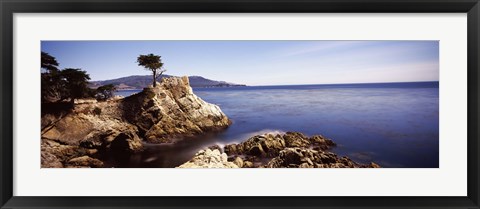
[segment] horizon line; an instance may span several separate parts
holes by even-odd
[[[260,86],[290,86],[309,85],[341,85],[360,84],[385,84],[404,83],[423,83],[440,82],[438,81],[399,81],[397,82],[373,82],[347,83],[321,83],[311,84],[313,83],[307,84],[289,84],[271,85],[246,85],[249,86],[253,86],[251,87]]]
[[[203,76],[199,75],[185,75],[181,76],[177,75],[164,74],[164,75],[176,77],[185,77],[183,76],[192,77],[201,77],[205,79],[222,82],[225,82],[238,85],[253,86],[251,87],[258,86],[288,86],[309,85],[338,85],[359,84],[383,84],[404,83],[411,83],[432,82],[439,82],[439,80],[423,81],[405,81],[385,82],[368,82],[348,83],[318,83],[298,84],[271,84],[253,85],[249,85],[241,83],[233,83],[229,81],[216,80],[211,78],[207,78]],[[104,80],[102,80],[88,81],[91,82],[100,82],[109,80],[113,80],[123,78],[137,76],[151,76],[149,75],[135,75],[125,76],[121,77]]]
[[[363,83],[341,83],[321,84],[295,84],[275,85],[246,85],[240,84],[241,86],[221,87],[191,87],[192,89],[195,88],[222,88],[241,87],[266,87],[285,86],[300,86],[319,85],[356,85],[375,84],[392,84],[411,83],[439,83],[439,81],[407,81],[403,82],[383,82]],[[141,89],[121,89],[130,91],[135,90],[143,90]]]

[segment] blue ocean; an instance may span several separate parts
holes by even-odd
[[[175,144],[147,144],[144,152],[137,154],[126,161],[112,163],[112,166],[123,167],[175,167],[187,161],[200,149],[216,144],[223,145],[246,140],[251,136],[268,132],[280,132],[295,131],[310,135],[320,134],[335,141],[338,145],[332,151],[341,156],[347,156],[358,162],[364,163],[375,162],[383,167],[398,168],[439,168],[439,82],[413,82],[408,83],[344,84],[320,85],[260,86],[204,88],[194,88],[194,93],[205,101],[218,105],[234,123],[223,132],[198,137],[202,139],[185,140]],[[118,95],[126,96],[138,92],[138,90],[118,91]]]

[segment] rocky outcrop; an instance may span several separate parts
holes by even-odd
[[[136,125],[143,136],[143,138],[149,142],[157,143],[166,142],[171,142],[179,138],[191,136],[210,131],[214,131],[224,129],[230,125],[230,121],[218,106],[205,102],[194,94],[189,84],[188,77],[177,78],[172,77],[168,78],[164,78],[161,84],[156,88],[145,88],[143,92],[124,99],[122,102],[123,116],[128,122]]]
[[[238,167],[235,163],[229,162],[227,159],[227,155],[224,153],[220,153],[219,149],[214,149],[213,151],[207,148],[208,149],[202,150],[201,150],[195,154],[195,156],[189,161],[177,167],[180,168],[238,168]]]
[[[90,157],[90,155],[94,155],[97,151],[96,149],[89,149],[77,146],[63,144],[55,141],[46,139],[42,139],[41,148],[41,168],[57,168],[68,167],[66,168],[75,167],[77,168],[82,167],[103,167],[103,162],[97,159]]]
[[[124,98],[116,98],[101,102],[79,100],[72,109],[64,108],[60,111],[56,111],[58,107],[53,108],[52,112],[42,112],[41,124],[42,128],[42,167],[97,167],[102,165],[94,160],[81,156],[94,157],[90,154],[82,155],[83,150],[99,151],[106,150],[127,154],[142,151],[142,140],[154,143],[172,142],[176,140],[202,133],[224,129],[230,125],[230,121],[223,113],[218,106],[205,102],[194,94],[191,88],[187,77],[168,77],[155,87],[149,87],[137,94]],[[79,153],[62,153],[66,150],[72,150]]]
[[[371,166],[359,164],[351,160],[347,157],[340,158],[335,154],[330,152],[324,151],[319,151],[310,149],[300,148],[286,148],[280,152],[278,156],[269,161],[264,167],[269,168],[366,168]]]
[[[254,167],[259,168],[379,168],[380,166],[374,163],[366,164],[360,164],[353,161],[347,157],[340,157],[328,150],[336,145],[333,141],[320,135],[316,135],[308,137],[301,133],[295,132],[288,132],[284,134],[266,134],[254,136],[239,144],[232,144],[226,145],[223,149],[219,148],[214,150],[220,152],[222,149],[228,157],[228,161],[240,168],[250,168]],[[202,161],[204,167],[209,167],[208,163]]]
[[[319,135],[308,137],[301,133],[295,132],[288,132],[284,134],[268,134],[254,136],[239,144],[230,144],[225,146],[224,151],[229,155],[246,155],[258,157],[274,157],[279,155],[280,151],[288,147],[294,147],[307,148],[312,147],[312,149],[325,150],[335,145],[335,143],[331,140]]]
[[[67,167],[74,168],[93,167],[101,167],[103,166],[103,162],[97,159],[87,156],[83,156],[79,157],[73,158],[67,161]]]

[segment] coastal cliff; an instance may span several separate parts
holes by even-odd
[[[191,136],[209,131],[214,131],[223,129],[230,125],[230,121],[220,109],[218,106],[205,102],[194,94],[189,84],[188,77],[183,77],[179,79],[171,77],[164,79],[159,88],[147,88],[138,94],[125,98],[122,102],[123,116],[130,124],[135,124],[146,141],[155,143],[170,142],[182,137]]]
[[[110,150],[121,154],[125,154],[142,151],[142,141],[154,143],[168,143],[198,134],[225,129],[229,126],[231,122],[218,106],[205,102],[194,94],[189,84],[188,77],[170,77],[163,79],[161,83],[154,87],[145,88],[142,92],[125,98],[116,98],[101,102],[94,100],[87,100],[77,101],[72,109],[65,108],[62,110],[56,106],[42,107],[41,130],[42,167],[104,167],[103,162],[95,158],[96,154],[100,151]]]
[[[194,94],[190,86],[188,77],[170,77],[164,79],[155,87],[149,87],[138,93],[125,98],[115,98],[100,102],[94,99],[76,100],[74,106],[62,106],[62,104],[53,104],[42,106],[41,129],[41,164],[42,168],[57,167],[77,168],[88,167],[107,167],[106,163],[101,160],[102,153],[108,153],[123,157],[143,150],[144,142],[153,143],[170,143],[187,138],[201,135],[208,132],[219,131],[228,127],[232,123],[218,106],[205,102]],[[267,133],[251,137],[240,143],[221,146],[212,146],[198,152],[188,161],[177,167],[182,168],[376,168],[381,166],[374,163],[366,164],[360,164],[346,157],[340,157],[330,151],[336,144],[331,140],[320,135],[316,135],[309,137],[297,132],[288,132],[284,133]]]

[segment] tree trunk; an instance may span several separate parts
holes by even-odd
[[[73,97],[70,98],[70,104],[73,106],[71,107],[75,106],[75,98]]]
[[[153,71],[153,87],[156,87],[156,71]]]
[[[162,70],[158,76],[159,81],[160,79],[160,84],[162,82],[161,77],[163,73]]]

